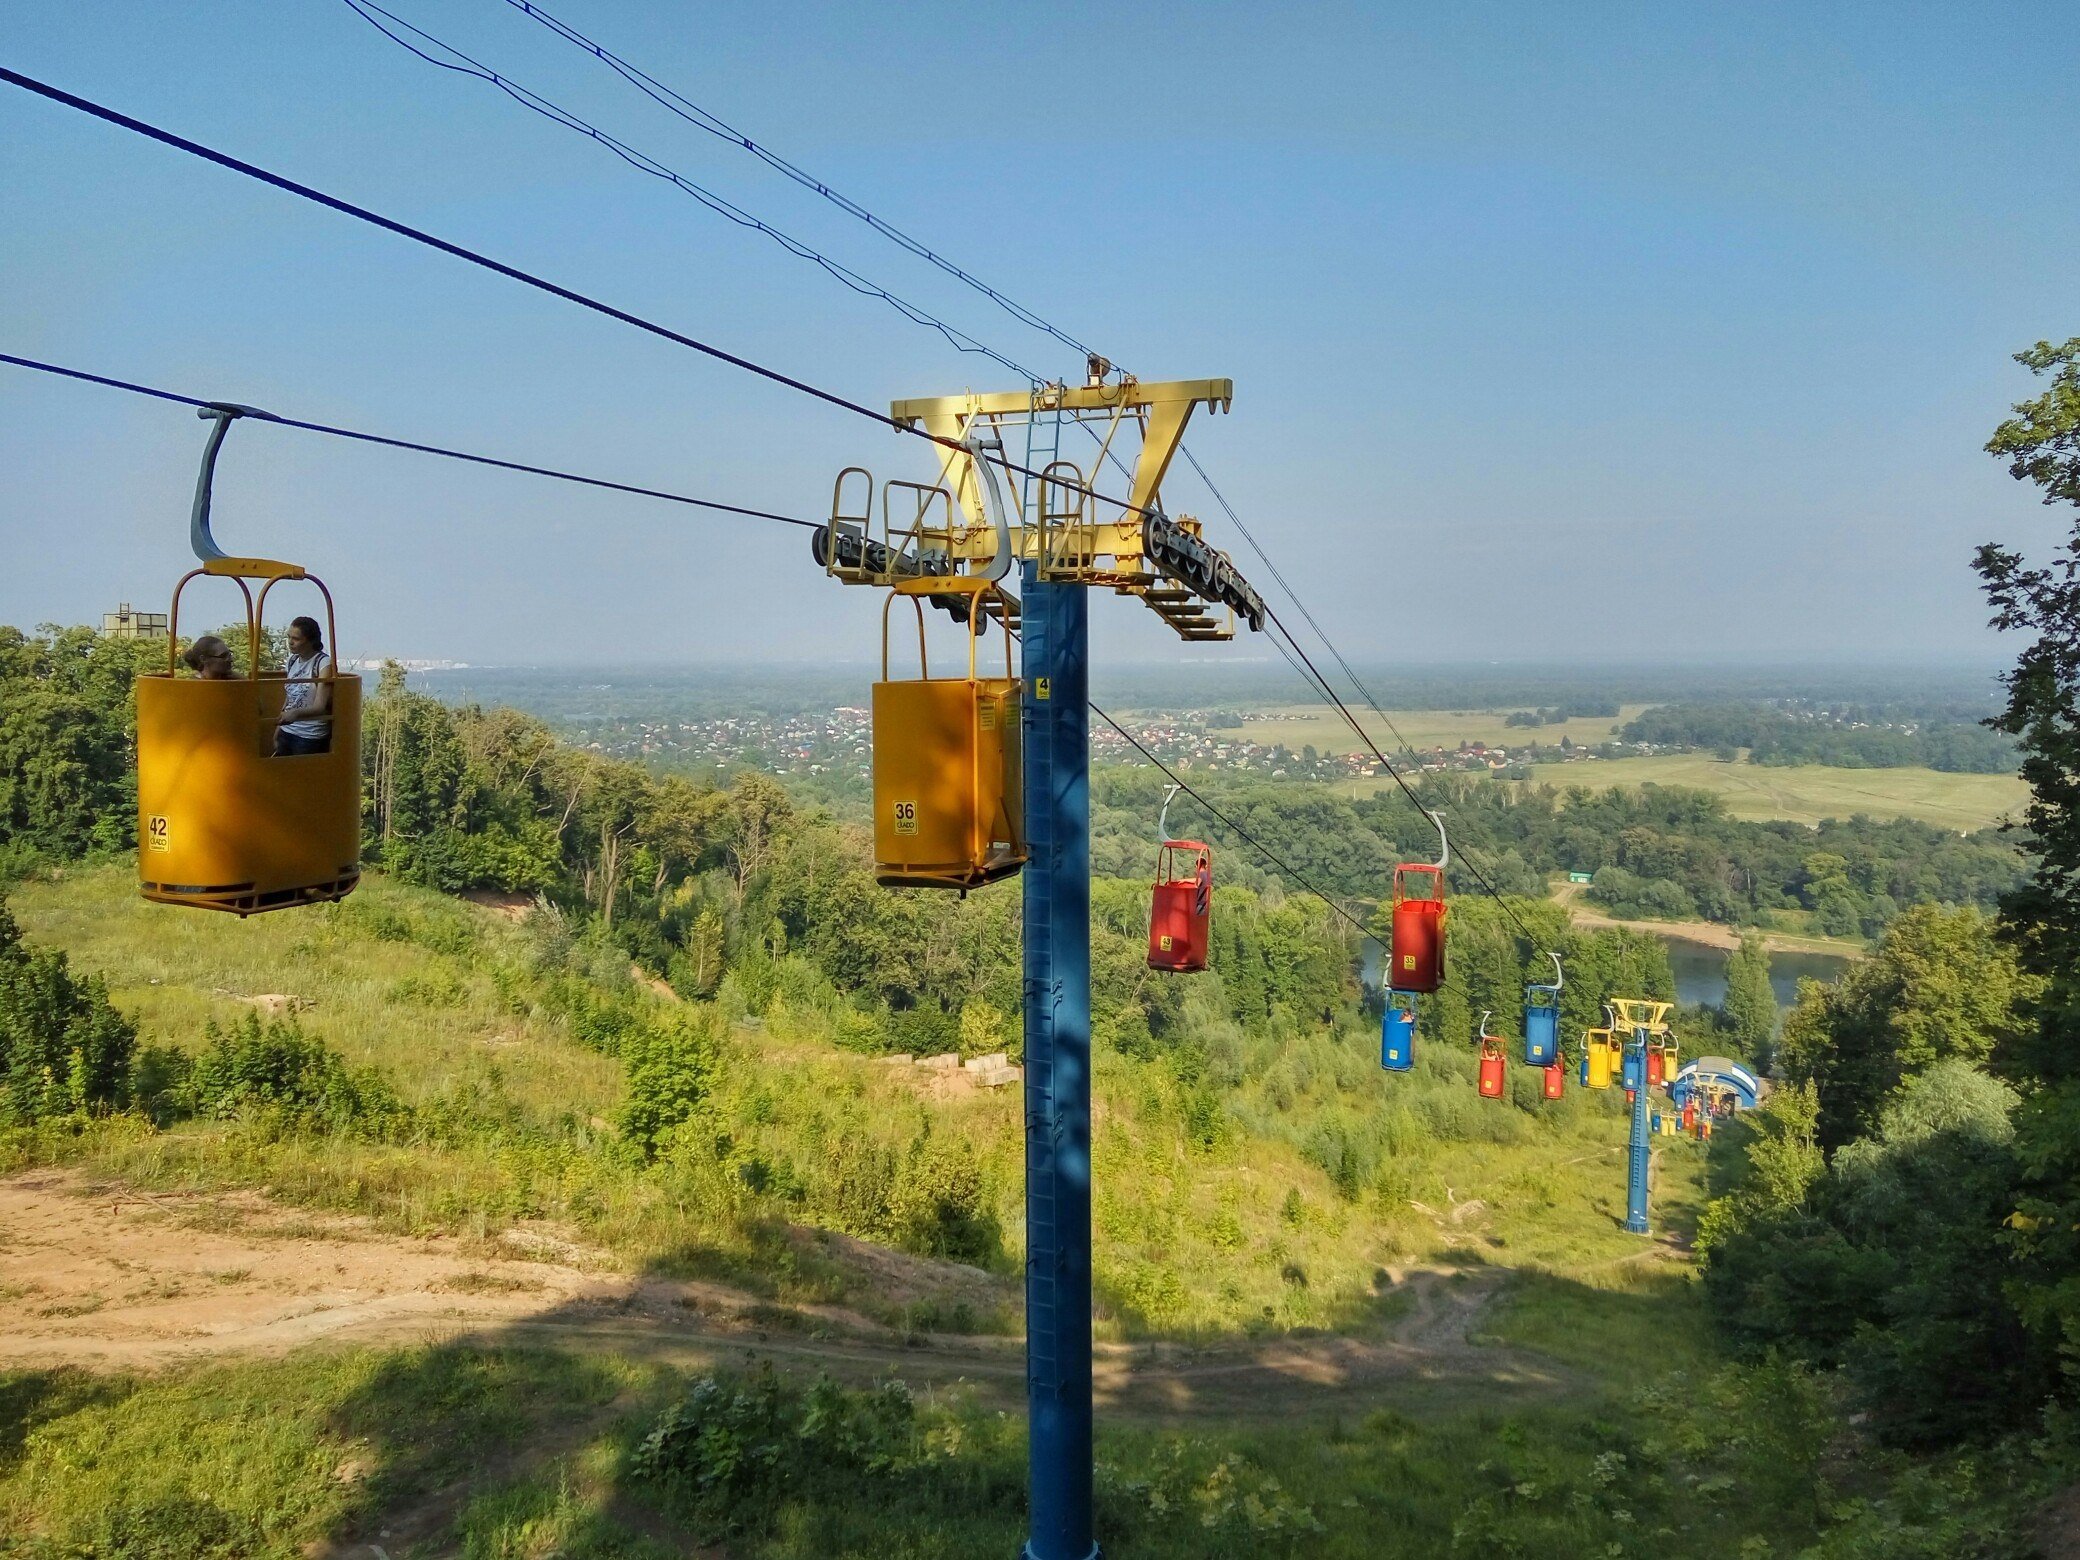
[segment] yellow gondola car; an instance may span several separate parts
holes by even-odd
[[[882,679],[872,689],[874,815],[877,881],[885,886],[936,887],[965,891],[1016,873],[1028,859],[1022,826],[1021,682],[1011,671],[1009,611],[999,611],[1005,638],[1006,676],[984,678],[977,673],[977,647],[985,617],[985,597],[1006,604],[992,579],[936,577],[897,584],[884,607]],[[931,678],[924,644],[923,597],[969,593],[967,675]],[[888,614],[898,596],[909,596],[917,613],[921,677],[898,681],[889,677]]]
[[[1608,1030],[1590,1029],[1585,1036],[1585,1083],[1590,1089],[1607,1090],[1612,1086],[1613,1068],[1613,1052],[1610,1044],[1611,1036]]]
[[[332,597],[322,582],[299,566],[265,559],[218,557],[185,575],[175,589],[169,620],[168,670],[136,679],[140,887],[148,900],[231,912],[240,915],[343,898],[358,883],[361,818],[360,739],[361,681],[329,663],[331,744],[325,753],[276,757],[275,734],[289,684],[281,673],[260,670],[256,654],[268,592],[282,580],[309,580],[325,597],[328,655],[337,655]],[[249,663],[243,677],[208,679],[175,675],[181,592],[199,575],[234,579],[246,597]],[[264,581],[257,601],[247,581]]]

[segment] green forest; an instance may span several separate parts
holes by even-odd
[[[1927,767],[1944,772],[2009,773],[2019,760],[2013,739],[1975,719],[1959,719],[1946,711],[1930,714],[1917,707],[1845,705],[1825,711],[1750,703],[1676,703],[1653,707],[1627,723],[1619,733],[1625,740],[1669,748],[1709,749],[1728,759],[1744,750],[1751,762],[1767,765],[1821,764],[1846,768]]]
[[[1119,1377],[1103,1424],[1098,1502],[1107,1542],[1126,1556],[1408,1553],[2003,1558],[2049,1553],[2063,1494],[2080,1471],[2080,339],[2021,360],[2048,381],[1989,447],[2051,504],[2075,507],[2070,550],[2048,566],[1990,544],[1976,558],[1996,624],[2021,643],[1991,734],[2018,752],[2032,794],[2026,829],[1964,837],[1912,822],[1737,823],[1703,793],[1440,786],[1456,834],[1491,881],[1454,876],[1449,980],[1425,1005],[1411,1073],[1384,1077],[1363,945],[1395,860],[1422,857],[1429,827],[1402,798],[1347,799],[1322,786],[1207,782],[1205,797],[1249,834],[1199,818],[1221,853],[1210,970],[1173,978],[1145,960],[1152,822],[1162,782],[1145,769],[1101,773],[1094,789],[1093,975],[1098,1330]],[[1015,882],[961,896],[880,890],[857,818],[751,770],[718,784],[653,771],[501,707],[443,703],[389,667],[372,690],[363,730],[366,881],[348,900],[239,923],[140,904],[128,874],[135,844],[133,680],[162,650],[80,629],[0,630],[0,1186],[31,1172],[75,1177],[102,1200],[245,1198],[475,1264],[455,1283],[522,1303],[517,1238],[677,1307],[729,1346],[690,1364],[663,1349],[579,1347],[546,1332],[92,1371],[0,1368],[0,1556],[268,1555],[324,1552],[417,1512],[411,1552],[477,1555],[950,1555],[1011,1551],[1024,1510],[1023,1430],[1015,1408],[1023,1130],[1015,1092],[923,1082],[914,1057],[1021,1057]],[[1590,898],[1626,916],[1698,917],[1865,939],[1868,955],[1781,1018],[1751,937],[1731,965],[1725,1002],[1677,1015],[1686,1051],[1718,1050],[1771,1074],[1765,1108],[1655,1151],[1658,1240],[1644,1246],[1621,1229],[1623,1101],[1612,1091],[1542,1099],[1535,1070],[1512,1064],[1504,1099],[1477,1098],[1471,1039],[1515,1036],[1526,985],[1563,958],[1562,1035],[1574,1053],[1617,995],[1674,999],[1667,943],[1639,927],[1576,928],[1547,880],[1593,873]],[[1222,1370],[1257,1370],[1269,1407],[1222,1395]],[[6,1297],[60,1324],[98,1304]],[[1775,729],[1757,708],[1728,708],[1727,738]]]

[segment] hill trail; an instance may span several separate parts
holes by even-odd
[[[873,1377],[893,1369],[918,1384],[958,1382],[1009,1405],[1023,1393],[1024,1363],[1018,1338],[909,1334],[838,1306],[780,1306],[722,1284],[629,1274],[545,1231],[519,1229],[494,1242],[392,1236],[362,1219],[305,1213],[251,1193],[174,1194],[134,1192],[45,1168],[0,1179],[0,1357],[15,1366],[147,1369],[214,1358],[280,1354],[305,1345],[478,1341],[598,1350],[695,1367],[759,1356],[820,1366],[844,1377]],[[1410,1300],[1401,1316],[1357,1334],[1299,1334],[1201,1347],[1176,1343],[1098,1344],[1095,1363],[1096,1400],[1110,1410],[1161,1416],[1359,1410],[1388,1400],[1380,1386],[1430,1384],[1461,1399],[1470,1391],[1510,1396],[1560,1390],[1575,1383],[1567,1368],[1540,1356],[1472,1340],[1471,1330],[1502,1288],[1502,1273],[1416,1269],[1391,1276]],[[895,1287],[920,1260],[862,1246],[855,1253]],[[972,1270],[955,1270],[986,1286],[1002,1283]]]

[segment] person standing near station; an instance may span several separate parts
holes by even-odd
[[[288,662],[285,673],[287,683],[282,712],[277,722],[275,756],[301,756],[329,752],[331,736],[331,671],[320,628],[312,617],[295,617],[288,628]]]

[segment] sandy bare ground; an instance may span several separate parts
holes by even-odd
[[[1649,932],[1668,938],[1732,952],[1740,946],[1743,932],[1722,924],[1701,920],[1667,921],[1628,921],[1609,916],[1581,901],[1581,884],[1569,882],[1556,885],[1551,897],[1566,909],[1574,926],[1585,930],[1618,929]],[[1837,939],[1801,936],[1783,932],[1750,930],[1747,935],[1760,936],[1768,952],[1813,953],[1856,959],[1865,956],[1856,946]]]
[[[0,1365],[147,1369],[208,1358],[275,1355],[319,1343],[419,1343],[473,1338],[597,1350],[695,1367],[761,1356],[863,1378],[894,1370],[919,1384],[962,1382],[986,1398],[1018,1399],[1025,1383],[1020,1339],[906,1335],[842,1307],[781,1307],[719,1284],[634,1276],[548,1232],[520,1229],[491,1242],[398,1238],[357,1219],[302,1213],[253,1194],[152,1194],[114,1188],[48,1168],[0,1179]],[[1097,1400],[1112,1409],[1153,1416],[1346,1411],[1393,1400],[1388,1383],[1505,1396],[1564,1389],[1571,1374],[1550,1360],[1474,1340],[1478,1319],[1500,1290],[1501,1275],[1419,1270],[1392,1275],[1413,1299],[1394,1323],[1367,1335],[1295,1336],[1201,1348],[1172,1344],[1099,1345],[1095,1367]],[[878,1282],[899,1293],[918,1260],[848,1242]],[[979,1287],[1003,1283],[974,1272]]]

